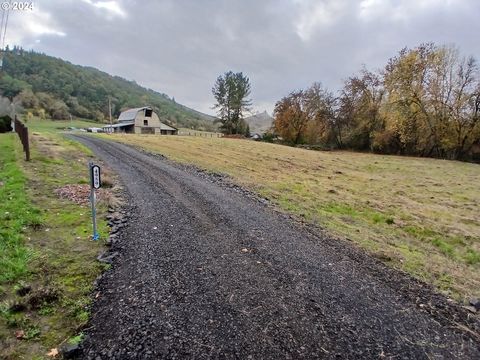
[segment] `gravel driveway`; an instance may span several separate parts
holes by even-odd
[[[132,214],[113,250],[118,252],[111,269],[98,281],[98,290],[83,352],[86,359],[226,358],[256,359],[311,358],[375,358],[416,359],[449,358],[480,359],[479,320],[471,317],[465,311],[406,275],[388,268],[345,242],[327,238],[277,212],[239,190],[220,183],[197,171],[177,165],[158,156],[149,155],[124,145],[87,136],[75,137],[88,146],[117,172],[126,188]]]

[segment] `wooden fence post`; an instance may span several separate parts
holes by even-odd
[[[29,138],[28,129],[25,125],[24,129],[25,133],[24,137],[25,139],[24,151],[25,150],[26,161],[30,161],[30,155]]]
[[[22,144],[25,155],[26,161],[30,161],[30,151],[29,144],[28,127],[26,127],[23,123],[19,121],[16,115],[15,116],[14,122],[15,124],[15,131],[18,135]]]

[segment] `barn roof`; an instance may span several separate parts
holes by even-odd
[[[121,113],[118,119],[118,121],[122,122],[125,121],[130,121],[134,120],[138,112],[145,109],[149,109],[152,110],[152,107],[148,106],[144,107],[142,107],[129,109],[122,112]]]
[[[134,123],[133,121],[127,121],[129,122],[124,122],[111,125],[107,125],[102,128],[118,128],[130,126],[135,124]]]
[[[163,130],[169,130],[173,131],[177,130],[177,129],[167,125],[161,122],[160,123],[160,129]]]

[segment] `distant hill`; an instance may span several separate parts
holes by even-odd
[[[264,112],[256,114],[252,116],[245,118],[245,122],[246,121],[250,128],[250,132],[253,133],[257,133],[262,134],[264,133],[271,128],[273,120],[273,117],[269,115],[265,110]]]
[[[193,128],[200,130],[215,130],[214,117],[196,111],[178,103],[167,95],[141,86],[136,83],[117,76],[113,76],[94,68],[75,65],[61,59],[15,47],[13,50],[7,50],[4,55],[3,66],[0,81],[0,93],[4,96],[21,100],[23,107],[36,115],[50,117],[54,119],[67,119],[71,116],[102,121],[108,118],[108,98],[111,98],[113,115],[115,119],[123,109],[151,105],[159,115],[162,120],[175,126]]]

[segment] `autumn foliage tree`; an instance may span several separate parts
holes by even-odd
[[[334,108],[336,100],[333,94],[322,88],[321,83],[314,83],[311,87],[305,90],[294,91],[279,101],[276,105],[274,111],[274,128],[277,133],[288,142],[293,144],[306,143],[310,143],[329,142],[331,138],[331,128],[334,117]]]
[[[339,99],[339,107],[336,130],[340,139],[339,143],[342,147],[347,144],[351,147],[363,150],[373,150],[373,143],[376,133],[383,130],[385,126],[381,111],[382,103],[384,96],[384,91],[382,81],[379,75],[364,69],[358,75],[352,76],[346,80]]]
[[[301,91],[295,91],[280,100],[276,105],[274,111],[274,127],[277,133],[288,142],[295,144],[303,142],[305,135],[309,118],[304,106],[304,92],[300,90]]]

